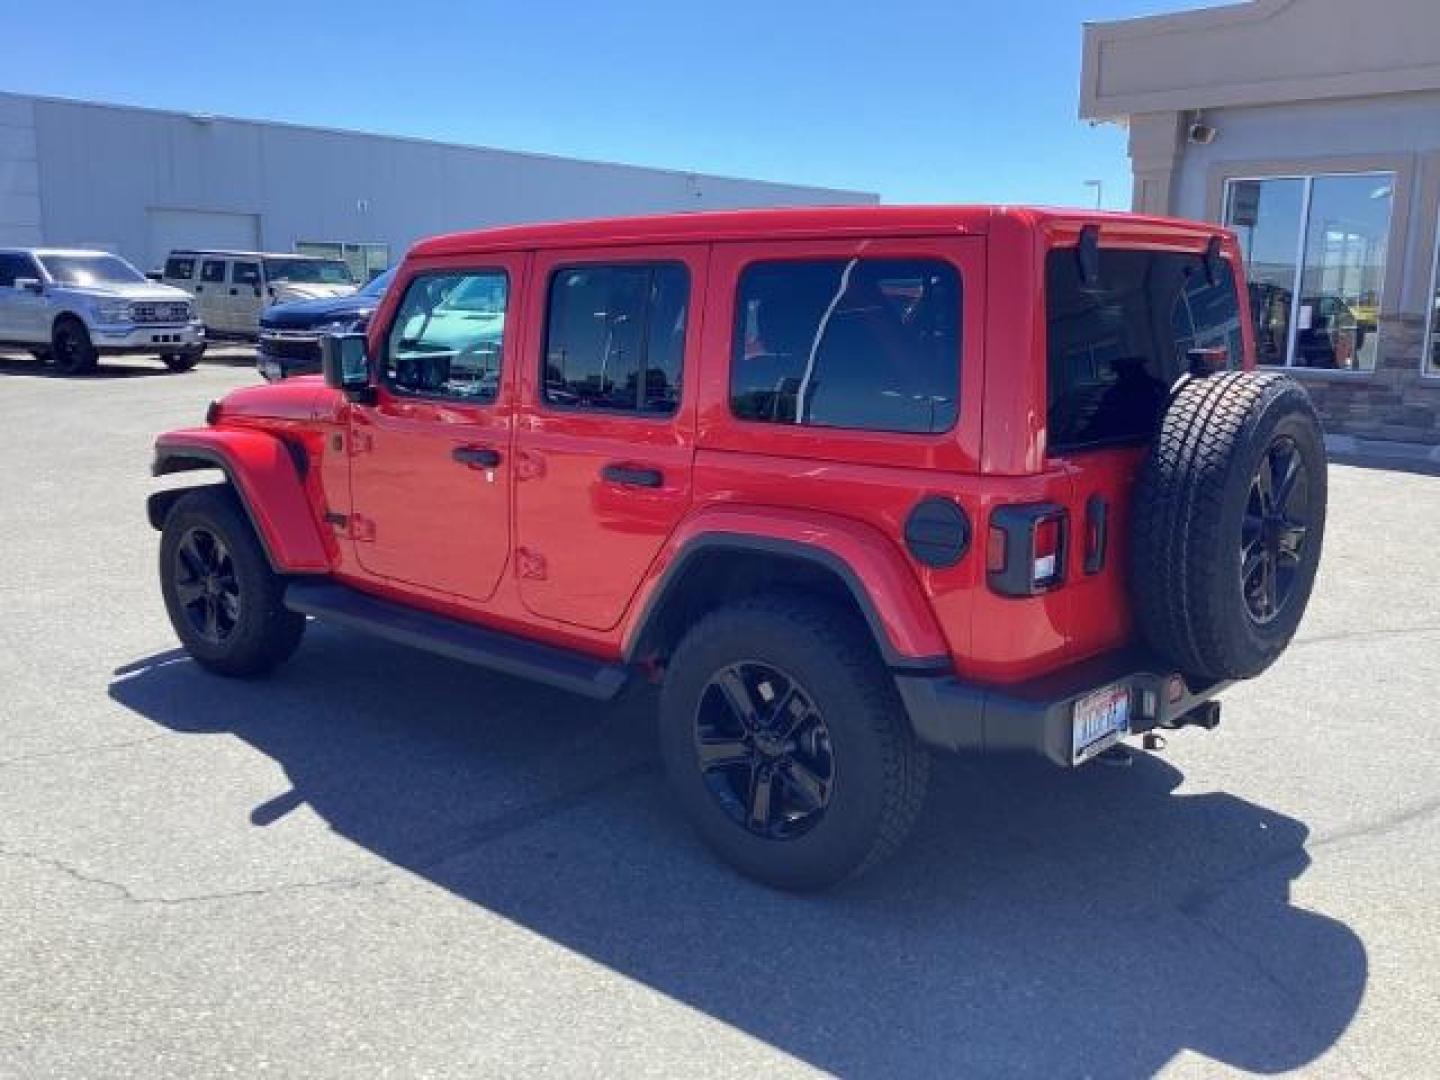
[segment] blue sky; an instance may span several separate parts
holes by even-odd
[[[599,159],[877,191],[889,202],[1023,202],[1086,204],[1095,197],[1084,180],[1103,179],[1107,207],[1129,204],[1124,132],[1110,125],[1092,128],[1076,119],[1082,23],[1201,5],[1201,0],[909,0],[905,4],[733,0],[729,3],[505,3],[417,0],[224,4],[191,1],[20,3],[0,15],[7,40],[0,89],[375,131]]]

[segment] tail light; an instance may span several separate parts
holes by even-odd
[[[1051,504],[1000,507],[991,513],[987,539],[987,577],[991,588],[998,593],[1009,596],[1032,596],[1048,591],[1063,583],[1068,522],[1064,508]]]

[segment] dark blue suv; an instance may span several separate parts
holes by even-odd
[[[325,334],[363,331],[396,274],[393,268],[377,276],[362,289],[350,295],[278,304],[263,312],[260,319],[257,367],[264,378],[272,382],[303,374],[318,374],[321,370],[320,340]]]

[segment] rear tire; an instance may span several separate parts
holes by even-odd
[[[668,664],[660,705],[660,746],[672,789],[691,822],[709,846],[741,873],[772,887],[799,891],[819,889],[869,870],[901,847],[922,807],[928,779],[929,752],[916,741],[891,677],[862,622],[841,608],[802,596],[780,596],[749,598],[705,615],[683,638]]]
[[[51,356],[58,373],[65,375],[83,375],[92,373],[97,368],[98,354],[83,323],[71,316],[66,316],[57,321],[53,332]]]
[[[1131,548],[1131,586],[1138,627],[1153,650],[1188,674],[1210,679],[1249,678],[1262,672],[1285,650],[1297,629],[1312,590],[1323,544],[1327,491],[1326,462],[1321,425],[1307,393],[1293,378],[1282,374],[1236,372],[1189,380],[1175,393],[1137,485]]]
[[[179,498],[166,519],[162,532],[159,562],[162,591],[169,618],[184,648],[199,664],[220,675],[243,677],[264,674],[288,658],[298,646],[305,628],[305,617],[283,607],[285,579],[273,571],[248,519],[232,490],[222,486],[195,490]]]

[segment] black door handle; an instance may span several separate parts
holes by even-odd
[[[238,289],[232,287],[229,291],[229,295],[234,296],[238,295]]]
[[[456,461],[471,467],[493,468],[499,465],[502,459],[500,452],[491,448],[462,446],[452,449],[452,458]]]
[[[663,473],[658,469],[622,464],[610,464],[601,469],[601,475],[604,480],[620,485],[631,487],[658,488],[663,485]]]

